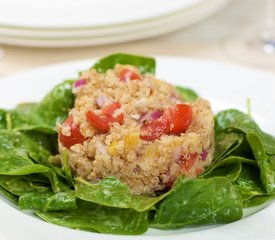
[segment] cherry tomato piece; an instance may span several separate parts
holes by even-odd
[[[168,107],[170,108],[165,109],[162,116],[161,116],[157,119],[146,122],[141,126],[141,139],[146,140],[154,140],[160,137],[161,135],[166,134],[178,134],[183,133],[187,130],[191,123],[192,119],[192,108],[190,105],[184,104],[177,104],[174,108]]]
[[[62,133],[59,133],[59,139],[61,143],[64,147],[68,149],[72,146],[76,144],[81,144],[87,139],[80,133],[79,126],[79,125],[74,123],[73,121],[73,117],[71,116],[69,116],[64,122],[62,125],[65,127],[69,127],[70,129],[70,136],[63,135]]]
[[[189,170],[191,169],[195,162],[197,158],[198,154],[197,153],[194,153],[190,154],[184,154],[189,156],[188,157],[186,160],[185,158],[183,162],[182,169],[183,173],[188,174]]]
[[[119,74],[119,77],[120,81],[127,82],[125,81],[132,80],[141,80],[141,76],[133,71],[129,69],[125,68],[121,70]]]
[[[99,130],[106,131],[108,131],[110,127],[109,124],[109,118],[104,115],[96,115],[92,110],[87,112],[86,117],[89,123],[94,127]]]
[[[170,121],[170,133],[177,134],[184,133],[188,128],[191,123],[192,119],[192,108],[190,105],[184,104],[178,104],[169,112],[171,112]]]
[[[141,131],[140,138],[144,140],[150,141],[154,140],[158,138],[169,131],[169,128],[170,124],[169,119],[166,115],[162,115],[161,117],[155,120],[150,120],[152,121],[147,122],[141,127]]]
[[[114,122],[118,122],[119,124],[123,124],[124,118],[124,117],[123,113],[117,114],[119,115],[114,116],[116,110],[120,109],[121,108],[121,104],[119,102],[115,102],[102,108],[100,112],[101,113],[97,115],[93,110],[88,111],[86,115],[87,120],[92,126],[101,131],[108,131],[110,128],[110,124]]]

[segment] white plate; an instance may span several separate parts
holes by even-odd
[[[273,108],[273,104],[275,101],[275,96],[273,92],[275,88],[275,75],[238,66],[226,65],[213,62],[170,57],[157,57],[157,76],[174,84],[186,86],[193,88],[203,97],[210,100],[214,110],[217,111],[231,107],[235,107],[242,110],[246,110],[246,102],[247,98],[251,98],[252,112],[256,119],[263,129],[274,135],[275,133],[275,114]],[[139,236],[120,236],[100,234],[64,228],[51,224],[45,222],[20,211],[11,206],[8,202],[0,200],[0,210],[1,214],[0,223],[0,239],[13,240],[23,239],[36,240],[45,240],[60,239],[73,240],[77,239],[86,240],[94,239],[111,240],[131,239],[138,240],[160,239],[167,240],[167,239],[176,240],[184,239],[189,240],[222,240],[243,239],[256,240],[260,239],[273,240],[275,235],[275,203],[258,212],[237,222],[223,225],[183,229],[171,231],[163,231],[151,229],[143,235]],[[77,71],[89,68],[92,64],[93,60],[84,60],[82,61],[72,62],[44,67],[13,76],[0,79],[0,108],[12,108],[18,103],[24,101],[38,101],[44,95],[56,84],[67,78],[73,78],[77,76]]]
[[[170,15],[164,17],[153,19],[149,21],[144,21],[135,23],[103,28],[93,29],[92,28],[72,30],[59,30],[57,31],[41,29],[42,30],[36,30],[0,27],[0,43],[4,44],[37,47],[71,47],[76,46],[99,45],[130,41],[156,36],[174,31],[181,28],[188,26],[205,18],[216,12],[226,5],[229,0],[205,0],[191,8],[185,8]]]
[[[113,25],[111,26],[133,22],[142,21],[156,18],[171,14],[181,9],[192,7],[205,0],[149,0],[151,1],[143,0],[115,0],[73,0],[69,1],[65,0],[57,0],[53,1],[43,0],[0,0],[0,25],[21,28],[32,28],[39,29],[43,28],[48,29],[69,29],[76,29],[88,27],[99,27]]]

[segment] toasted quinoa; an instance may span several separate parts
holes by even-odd
[[[192,105],[192,121],[185,133],[175,134],[165,134],[154,140],[150,141],[141,139],[141,124],[140,120],[144,114],[152,113],[157,110],[162,111],[167,108],[183,102],[173,85],[149,75],[142,76],[142,80],[135,80],[121,81],[118,77],[123,68],[127,68],[139,74],[138,69],[132,66],[124,65],[116,65],[115,69],[102,74],[93,69],[82,74],[81,78],[86,79],[87,83],[76,91],[76,97],[74,107],[69,113],[74,123],[78,125],[81,133],[86,139],[82,144],[76,144],[67,149],[69,153],[69,164],[75,176],[79,176],[91,182],[96,182],[105,177],[110,176],[116,177],[129,186],[132,193],[138,195],[142,194],[153,195],[158,191],[170,187],[179,175],[183,174],[187,178],[196,178],[212,161],[214,149],[214,120],[210,105],[207,100],[199,99],[191,103],[184,103]],[[123,125],[115,122],[110,125],[110,129],[106,132],[100,131],[92,126],[87,119],[86,115],[89,110],[98,111],[98,99],[103,96],[107,102],[118,102],[122,105],[117,114],[124,114]],[[57,127],[60,134],[70,136],[70,128],[62,125]],[[59,142],[59,152],[65,151],[65,147]]]

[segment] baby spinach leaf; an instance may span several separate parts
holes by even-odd
[[[274,152],[275,150],[274,151],[275,145],[274,146],[275,142],[275,137],[265,132],[262,132],[261,136],[260,136],[264,142],[264,143],[267,153],[271,154],[275,154]]]
[[[8,130],[0,130],[0,151],[4,153],[5,152],[17,152],[22,154],[25,153],[25,154],[30,151],[36,152],[40,152],[39,151],[36,144],[29,138],[20,132]]]
[[[188,102],[193,102],[199,98],[198,94],[193,90],[192,89],[179,86],[177,86],[175,87],[177,92],[181,95],[183,101]]]
[[[156,63],[154,58],[136,55],[133,55],[121,53],[117,53],[106,57],[99,60],[91,67],[101,73],[105,73],[108,69],[112,69],[114,68],[116,64],[121,64],[125,65],[127,64],[136,66],[142,74],[151,73],[149,74],[154,74],[155,72],[155,67]]]
[[[16,130],[35,130],[39,132],[43,132],[48,134],[52,134],[56,133],[56,124],[63,122],[66,118],[68,114],[69,109],[73,106],[74,100],[74,96],[72,92],[72,81],[65,81],[54,88],[40,103],[36,104],[26,104],[20,105],[15,109],[11,111],[12,128]]]
[[[238,131],[231,131],[227,129],[219,132],[217,131],[215,135],[215,154],[214,161],[218,161],[220,159],[224,158],[239,147],[242,143],[244,138],[244,134]]]
[[[167,192],[157,197],[151,197],[143,195],[132,195],[128,187],[119,180],[113,177],[107,177],[95,184],[89,183],[82,179],[76,178],[75,190],[77,197],[83,200],[96,203],[102,205],[113,207],[122,208],[131,208],[139,212],[142,212],[153,208],[155,204],[166,197],[171,192]]]
[[[6,129],[7,128],[6,119],[6,113],[8,112],[2,109],[0,109],[0,129]]]
[[[260,179],[260,175],[258,167],[246,164],[243,164],[241,173],[240,174],[238,178],[234,184],[237,188],[242,197],[243,200],[246,200],[258,195],[264,195],[265,191],[262,184]]]
[[[23,157],[13,156],[8,156],[4,162],[3,159],[4,157],[5,159],[5,155],[0,154],[0,174],[13,176],[22,175],[26,175],[36,173],[43,173],[49,180],[51,184],[53,191],[57,192],[69,189],[68,188],[68,187],[61,182],[54,171],[50,168],[40,164],[36,164],[32,163],[27,159],[21,158]]]
[[[8,166],[5,166],[5,161],[9,161],[15,165],[14,171],[18,166],[22,167],[21,163],[22,164],[26,165],[26,162],[31,165],[35,163],[34,162],[46,166],[36,166],[39,170],[40,169],[44,168],[44,172],[50,172],[48,171],[55,172],[59,177],[64,177],[60,168],[54,167],[49,160],[51,153],[44,148],[41,144],[38,144],[37,139],[33,139],[28,136],[27,135],[17,131],[7,130],[0,130],[0,158],[7,160],[0,162],[0,173],[2,168],[6,167],[9,172],[12,168]],[[31,171],[36,167],[32,166]],[[48,169],[46,171],[45,168],[47,165]],[[20,175],[20,172],[15,175]],[[31,136],[33,134],[27,134]],[[23,170],[26,171],[26,169]]]
[[[19,197],[19,207],[22,209],[29,209],[46,211],[65,210],[69,210],[77,208],[76,203],[76,199],[74,191],[70,191],[68,192],[61,192],[57,193],[47,192],[29,192],[25,193]]]
[[[224,177],[226,176],[232,182],[236,181],[240,174],[242,169],[242,165],[240,161],[236,161],[236,162],[229,164],[222,165],[221,167],[218,167],[212,170],[207,176],[207,178],[215,177],[217,176]]]
[[[31,118],[31,116],[37,107],[38,105],[38,103],[22,103],[18,105],[17,106],[17,107],[9,112],[7,116],[10,121],[9,122],[9,130],[19,128],[19,127],[23,129],[24,131],[24,128],[28,130],[33,123],[31,122],[36,120]]]
[[[0,187],[0,192],[9,200],[13,203],[17,205],[18,203],[18,196],[15,195],[11,193],[7,190],[1,186]]]
[[[191,225],[213,224],[218,223],[225,223],[235,221],[242,217],[242,201],[238,192],[227,177],[215,177],[215,178],[186,180],[180,179],[174,188],[172,193],[163,200],[156,212],[155,217],[151,224],[152,227],[164,229],[173,229]]]
[[[35,173],[47,173],[52,171],[51,169],[43,165],[37,164],[32,163],[30,159],[24,158],[20,156],[16,156],[8,155],[5,160],[5,154],[0,154],[0,174],[7,175],[25,175]]]
[[[275,199],[275,196],[273,195],[263,195],[261,196],[256,196],[247,200],[248,201],[244,201],[244,207],[246,208],[259,206],[263,204],[268,204]]]
[[[275,138],[270,135],[263,132],[252,118],[248,115],[238,110],[234,109],[230,109],[218,113],[215,118],[215,130],[218,132],[223,130],[229,128],[237,129],[245,133],[255,133],[259,136],[265,147],[267,153],[271,154],[275,154]]]
[[[254,160],[256,163],[256,161],[253,154],[251,147],[246,138],[246,136],[245,134],[242,142],[242,143],[230,153],[230,156],[237,156],[248,159]]]
[[[57,134],[53,134],[49,135],[44,133],[32,130],[28,131],[21,131],[22,133],[30,138],[38,144],[43,148],[50,152],[52,155],[56,155],[58,152],[58,138]]]
[[[16,106],[16,113],[21,116],[23,116],[21,117],[27,116],[32,113],[34,109],[38,106],[38,103],[21,103]]]
[[[232,164],[236,164],[237,162],[249,164],[255,166],[257,166],[257,161],[254,159],[250,159],[242,157],[236,156],[229,156],[229,157],[222,159],[218,160],[220,161],[215,162],[209,166],[207,170],[200,176],[203,177],[207,177],[211,176],[212,172],[216,169],[224,166],[226,169],[226,166],[228,166]]]
[[[16,162],[16,158],[19,161],[17,165],[11,162],[16,167],[21,166],[20,164],[33,164],[33,161],[49,166],[48,158],[52,155],[48,151],[41,146],[35,141],[26,135],[16,131],[6,130],[0,130],[0,155],[3,160],[0,163],[2,165],[2,169],[5,168],[10,168],[7,166],[5,166],[5,155],[7,155],[7,159],[14,157]],[[21,156],[23,158],[19,165]]]
[[[39,179],[33,175],[20,176],[0,175],[0,185],[8,191],[13,194],[19,196],[25,193],[30,192],[41,192],[50,191],[50,187],[49,184],[45,184],[45,179],[39,177]],[[39,182],[41,181],[40,179],[43,179],[43,182]],[[46,179],[46,183],[48,183],[48,179]]]
[[[254,160],[256,159],[250,159],[238,156],[230,156],[228,157],[224,159],[223,159],[216,164],[215,167],[218,167],[223,166],[229,164],[234,164],[234,163],[239,161],[239,162],[248,164],[252,165],[257,166],[257,161]]]
[[[254,133],[247,133],[246,137],[251,147],[256,160],[257,160],[259,168],[260,168],[260,176],[263,184],[267,193],[270,194],[274,194],[275,192],[275,156],[273,155],[266,154],[265,149],[265,147],[262,141],[258,135]]]
[[[40,211],[36,212],[37,215],[46,221],[52,223],[71,228],[111,234],[135,235],[144,233],[148,228],[148,223],[147,212],[137,212],[133,210],[129,209],[124,209],[108,207],[80,200],[77,200],[77,209],[73,210],[63,211],[58,211],[44,212]]]
[[[47,95],[44,98],[39,104],[39,107],[36,109],[36,113],[42,121],[46,126],[52,127],[53,130],[56,131],[56,123],[60,123],[64,121],[67,117],[68,113],[68,110],[73,106],[75,97],[73,93],[72,92],[72,87],[73,81],[69,80],[71,81],[65,81],[62,83],[55,86],[53,90]]]
[[[29,137],[19,132],[10,130],[0,130],[0,174],[5,175],[26,175],[34,173],[42,173],[50,180],[53,190],[56,192],[69,188],[63,184],[59,179],[56,174],[56,172],[52,166],[48,161],[50,153],[44,149]]]
[[[260,131],[258,126],[252,118],[248,115],[236,109],[227,109],[229,110],[222,111],[217,114],[215,118],[215,130],[217,131],[221,131],[227,128],[233,128],[238,129],[244,132],[245,133],[252,132],[256,132]]]
[[[69,185],[70,186],[74,186],[74,182],[70,168],[68,160],[69,160],[69,156],[67,151],[65,150],[63,150],[62,153],[62,170],[66,178],[66,180]]]

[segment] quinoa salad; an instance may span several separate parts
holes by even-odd
[[[193,178],[202,173],[205,167],[209,165],[213,157],[214,143],[214,124],[213,115],[209,102],[200,98],[192,103],[184,102],[176,91],[174,86],[151,75],[142,75],[135,66],[128,65],[115,65],[114,69],[102,74],[93,69],[82,74],[80,80],[75,83],[75,91],[76,97],[74,107],[69,113],[69,117],[64,124],[59,126],[60,152],[66,147],[69,151],[69,164],[75,176],[80,176],[89,181],[96,182],[107,176],[116,177],[129,186],[133,194],[145,194],[154,195],[155,191],[162,190],[171,186],[179,175],[183,174],[188,178]],[[109,107],[112,120],[108,122],[106,128],[100,124],[97,118],[103,119],[104,113]],[[77,129],[79,138],[75,138],[76,131],[72,132],[70,125]],[[171,128],[167,130],[163,128]]]
[[[160,231],[202,226],[217,224],[224,224],[239,220],[243,217],[246,210],[261,209],[275,199],[275,137],[263,131],[251,116],[249,109],[248,114],[235,109],[226,109],[214,114],[209,101],[188,87],[172,85],[173,79],[163,79],[156,72],[156,60],[151,57],[119,53],[102,58],[92,64],[91,68],[81,72],[77,78],[64,81],[55,86],[40,102],[20,104],[13,109],[0,109],[0,193],[17,209],[47,222],[74,229],[94,232],[91,236],[100,238],[99,233],[123,235],[142,235],[154,227]],[[185,76],[183,70],[174,69],[180,73],[182,85],[189,76]],[[179,233],[184,239],[184,231]]]

